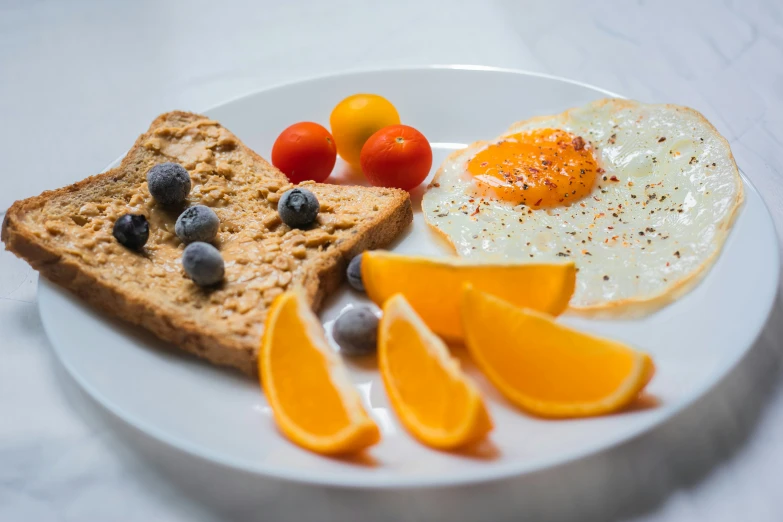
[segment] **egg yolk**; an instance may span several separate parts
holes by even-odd
[[[582,198],[590,193],[600,169],[583,138],[559,129],[537,129],[528,132],[511,135],[477,153],[468,163],[467,169],[479,185],[490,189],[495,197],[518,204],[523,204],[534,208],[564,206]]]

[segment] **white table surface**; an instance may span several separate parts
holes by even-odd
[[[158,113],[177,108],[199,110],[241,94],[286,81],[350,69],[389,66],[456,63],[518,68],[570,77],[645,101],[682,103],[700,109],[730,141],[738,164],[761,192],[781,231],[783,227],[783,6],[780,1],[565,1],[351,2],[203,1],[131,2],[0,0],[0,210],[17,200],[97,173],[123,152]],[[783,388],[781,378],[783,327],[779,302],[763,335],[742,363],[708,395],[662,427],[613,450],[568,465],[512,481],[453,490],[374,493],[297,486],[244,475],[188,457],[148,438],[107,414],[79,389],[55,360],[40,322],[36,302],[37,275],[24,263],[3,250],[0,259],[0,521],[394,520],[777,521],[783,520]]]

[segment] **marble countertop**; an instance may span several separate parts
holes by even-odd
[[[776,1],[517,1],[275,2],[153,1],[119,2],[4,0],[0,4],[0,210],[17,200],[98,172],[120,155],[156,114],[175,108],[200,110],[227,99],[285,81],[356,68],[453,63],[510,67],[565,76],[646,101],[685,104],[701,110],[730,141],[737,163],[762,194],[781,232],[783,221],[783,4]],[[74,384],[53,356],[35,305],[37,273],[3,250],[0,259],[0,520],[15,521],[410,520],[749,521],[783,521],[780,484],[783,455],[782,321],[779,301],[764,332],[740,365],[709,394],[661,427],[624,445],[577,462],[514,480],[453,490],[380,492],[356,492],[295,485],[260,479],[190,458],[137,432],[101,409]]]

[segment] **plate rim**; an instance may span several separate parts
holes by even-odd
[[[627,99],[628,97],[589,83],[560,76],[531,70],[505,67],[470,64],[431,64],[429,65],[407,65],[385,66],[365,68],[346,68],[338,71],[292,79],[268,85],[260,89],[250,90],[210,106],[201,112],[206,113],[251,96],[265,92],[281,89],[294,85],[319,81],[340,77],[373,73],[418,71],[441,70],[451,70],[495,72],[515,74],[558,81],[594,90],[615,98]]]
[[[174,449],[208,462],[266,478],[303,484],[367,490],[422,488],[442,488],[498,481],[557,467],[602,452],[631,441],[664,422],[675,417],[722,382],[749,352],[760,336],[770,317],[778,290],[780,273],[776,270],[773,289],[766,298],[766,313],[760,318],[747,347],[729,356],[713,371],[714,377],[706,380],[671,409],[658,411],[621,435],[558,454],[556,458],[542,458],[529,460],[523,465],[516,463],[497,464],[491,467],[473,469],[469,474],[440,477],[400,477],[378,476],[368,473],[360,479],[352,475],[343,476],[321,471],[306,471],[279,466],[260,465],[225,456],[199,445],[169,434],[128,412],[108,399],[83,378],[62,354],[40,297],[51,292],[68,292],[44,278],[39,278],[37,305],[43,328],[59,362],[89,397],[132,428]],[[366,69],[353,69],[283,82],[235,96],[201,111],[207,113],[254,95],[295,85],[346,76],[385,72],[401,72],[435,70],[456,70],[482,72],[497,72],[522,75],[569,83],[614,97],[626,98],[608,90],[583,82],[545,73],[492,66],[454,64],[383,67]],[[776,228],[767,204],[751,181],[741,172],[746,189],[759,197],[766,220],[776,238]],[[776,265],[780,264],[780,244],[776,242],[774,250]],[[124,155],[108,165],[107,170],[117,164]]]

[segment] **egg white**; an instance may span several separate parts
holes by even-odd
[[[728,143],[698,111],[674,105],[651,105],[629,100],[605,99],[552,116],[538,117],[512,125],[508,131],[491,142],[477,142],[447,157],[424,196],[421,206],[428,224],[450,241],[459,256],[481,260],[574,261],[579,271],[570,309],[590,315],[643,315],[661,307],[689,290],[715,259],[724,242],[743,199],[742,183]],[[478,187],[466,167],[469,160],[482,149],[506,136],[538,128],[562,129],[586,140],[603,172],[597,179],[591,194],[567,207],[533,209],[491,197]]]

